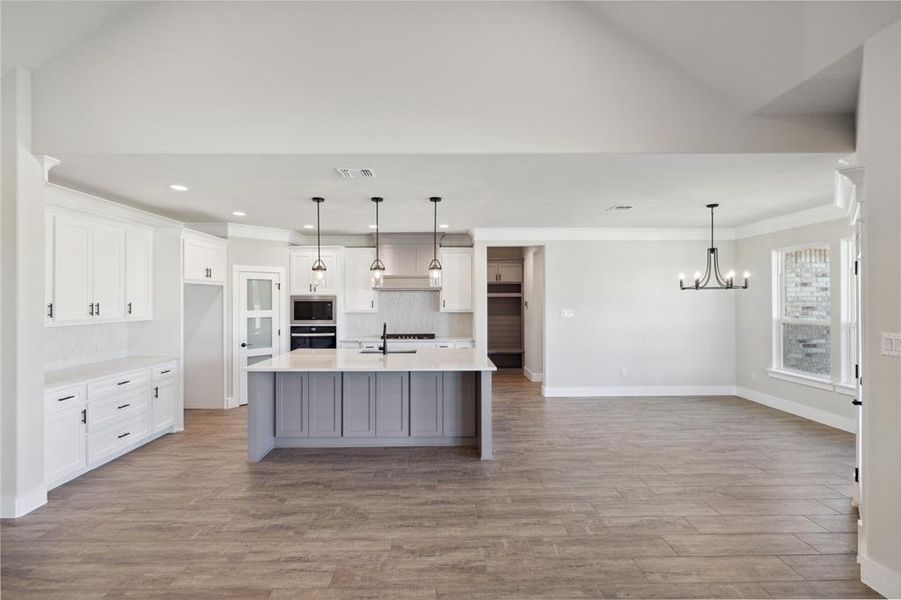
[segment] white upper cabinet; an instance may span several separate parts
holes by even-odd
[[[92,259],[92,295],[94,303],[94,318],[98,321],[122,321],[125,315],[125,305],[124,300],[125,232],[123,228],[100,225],[96,225],[93,230]]]
[[[472,312],[473,308],[472,277],[473,253],[472,248],[441,248],[440,253],[440,258],[442,265],[442,286],[440,294],[440,311],[445,312]]]
[[[523,279],[523,267],[522,263],[514,262],[492,262],[488,262],[488,283],[522,283]]]
[[[312,272],[312,267],[318,256],[316,247],[302,247],[290,250],[290,285],[291,295],[338,295],[340,291],[341,280],[340,265],[340,251],[336,248],[325,248],[321,250],[321,258],[326,267],[322,279],[317,279]]]
[[[80,323],[92,320],[94,313],[94,300],[91,287],[92,267],[92,232],[94,225],[89,221],[56,214],[54,218],[53,235],[48,241],[53,257],[52,276],[52,298],[48,313],[52,315],[52,323]]]
[[[186,233],[183,238],[183,278],[185,282],[212,284],[224,284],[226,279],[227,261],[227,246],[225,240],[220,240],[207,236],[190,233]]]
[[[150,319],[151,315],[152,271],[151,273],[153,232],[149,227],[123,225],[98,218],[75,216],[65,212],[48,211],[46,218],[45,295],[45,321],[47,325],[85,324],[104,322],[119,322],[133,318]],[[129,315],[129,302],[132,310]]]
[[[125,235],[125,320],[139,320],[150,319],[152,315],[152,266],[153,240],[152,229],[127,229]]]
[[[354,248],[344,250],[344,312],[367,313],[377,312],[377,294],[373,289],[373,278],[372,273],[369,269],[376,256],[375,248]]]

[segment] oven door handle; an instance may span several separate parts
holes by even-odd
[[[334,333],[292,333],[290,337],[334,337],[337,335]]]

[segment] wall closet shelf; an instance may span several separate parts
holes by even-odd
[[[523,354],[525,350],[521,349],[505,348],[501,348],[499,349],[489,349],[487,354]]]
[[[499,293],[489,292],[487,295],[488,298],[520,298],[524,295],[521,293]]]

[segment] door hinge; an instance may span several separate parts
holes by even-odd
[[[82,412],[82,417],[81,422],[84,424],[86,424],[86,409],[83,409]]]
[[[53,303],[49,303],[47,306],[48,308],[48,314],[46,315],[50,318],[53,318]]]
[[[281,336],[281,330],[279,329],[277,329],[277,335],[280,336]]]
[[[854,472],[854,480],[855,482],[859,482],[859,468],[857,467],[855,467]]]
[[[281,288],[281,284],[277,282],[276,285],[276,290],[279,290],[279,292]]]

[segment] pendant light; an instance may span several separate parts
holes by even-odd
[[[693,284],[685,285],[685,274],[680,274],[680,290],[733,289],[747,289],[750,273],[745,271],[743,285],[735,285],[734,280],[735,274],[732,270],[724,276],[720,273],[718,258],[718,249],[714,244],[714,210],[720,205],[715,203],[706,205],[710,210],[711,239],[706,258],[706,270],[703,276],[699,272],[695,272]]]
[[[442,198],[439,197],[431,197],[430,200],[434,206],[433,241],[433,258],[428,267],[430,283],[431,287],[440,287],[442,283],[442,266],[437,257],[437,207]]]
[[[317,229],[317,258],[311,267],[316,280],[322,280],[327,270],[326,266],[321,259],[321,239],[320,216],[320,205],[325,201],[324,198],[319,197],[315,197],[311,199],[316,205],[317,217],[317,221],[316,225]]]
[[[383,202],[383,198],[379,197],[372,197],[371,200],[375,204],[376,212],[375,243],[376,255],[375,259],[370,266],[370,271],[372,272],[375,286],[381,285],[386,267],[380,259],[379,252],[379,204]]]

